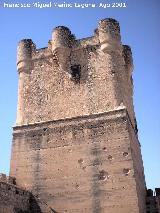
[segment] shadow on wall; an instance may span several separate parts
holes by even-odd
[[[30,204],[30,212],[28,213],[41,213],[45,212],[50,213],[59,213],[57,212],[50,207],[44,202],[39,199],[38,196],[36,199],[32,194],[30,197],[30,202],[29,200]],[[24,212],[15,212],[18,213],[26,213]]]

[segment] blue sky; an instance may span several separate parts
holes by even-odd
[[[35,8],[3,8],[3,3],[9,1],[1,1],[0,6],[0,24],[1,28],[0,35],[0,99],[0,128],[1,132],[0,137],[0,171],[8,174],[9,169],[12,135],[12,126],[14,125],[16,118],[17,92],[18,82],[18,75],[16,69],[16,54],[17,42],[24,38],[31,38],[36,44],[38,49],[47,46],[47,42],[51,37],[51,33],[53,28],[59,25],[63,25],[68,26],[77,38],[81,38],[91,36],[99,20],[108,17],[115,18],[120,22],[122,39],[123,43],[131,46],[133,54],[134,64],[134,102],[139,132],[139,138],[141,145],[145,170],[145,174],[147,186],[151,188],[160,187],[160,156],[159,152],[160,148],[160,115],[159,111],[160,105],[160,60],[159,56],[160,48],[160,0],[105,0],[89,0],[84,3],[101,3],[124,2],[128,6],[125,8],[87,8],[83,9],[77,8],[45,8],[41,9]],[[11,0],[10,3],[32,3],[37,1],[25,0],[17,1]],[[80,0],[69,0],[65,3],[80,3],[85,2]],[[48,3],[51,1],[40,1],[39,3]],[[59,2],[64,3],[58,0],[51,3]]]

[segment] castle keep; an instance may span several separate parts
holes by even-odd
[[[99,22],[98,27],[92,37],[83,39],[77,40],[68,28],[61,26],[54,29],[47,48],[37,49],[35,44],[29,39],[25,39],[19,42],[17,53],[17,68],[19,75],[18,104],[16,125],[13,129],[13,137],[10,176],[16,177],[16,185],[27,193],[28,199],[28,205],[23,212],[39,212],[46,213],[51,212],[66,213],[142,213],[146,213],[146,188],[141,153],[137,133],[137,128],[133,105],[133,91],[132,72],[133,68],[132,55],[130,47],[121,43],[120,28],[118,22],[112,19],[104,19]]]

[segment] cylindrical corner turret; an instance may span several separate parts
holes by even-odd
[[[70,48],[72,45],[74,38],[72,34],[71,33],[71,32],[67,27],[63,26],[59,26],[55,28],[54,29],[52,35],[52,49],[53,53],[57,48]]]
[[[126,45],[123,45],[123,56],[124,58],[125,64],[128,68],[130,68],[128,67],[133,68],[133,64],[132,53],[130,46]]]
[[[127,73],[129,81],[132,77],[131,78],[132,75],[133,67],[133,63],[132,52],[130,46],[126,45],[123,45],[123,56],[124,60]]]
[[[25,112],[24,105],[24,85],[29,72],[30,74],[32,67],[32,57],[33,53],[36,49],[35,45],[31,39],[23,39],[18,43],[17,52],[17,69],[19,73],[19,80],[18,95],[18,99],[17,114],[16,125],[20,125],[23,121]]]
[[[67,63],[69,60],[71,49],[73,43],[75,39],[73,35],[72,35],[70,30],[66,27],[62,26],[58,26],[53,30],[52,37],[52,53],[56,55],[56,56],[59,61],[60,66],[62,70],[67,70]]]
[[[99,39],[101,47],[101,50],[105,52],[108,51],[118,51],[120,49],[121,45],[120,27],[118,22],[116,20],[109,18],[108,19],[104,19],[99,22],[98,29]]]
[[[18,44],[17,51],[17,69],[19,73],[22,71],[29,71],[31,68],[31,64],[32,64],[31,62],[33,50],[34,52],[35,48],[36,50],[35,45],[31,39],[25,39],[21,40]]]

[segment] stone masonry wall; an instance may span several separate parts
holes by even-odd
[[[17,118],[16,124],[20,125],[74,117],[100,113],[112,110],[120,105],[125,105],[127,108],[133,124],[135,119],[132,101],[132,90],[133,90],[131,81],[132,69],[132,58],[130,49],[122,45],[120,39],[120,35],[118,22],[111,20],[108,21],[104,20],[99,23],[97,33],[92,37],[86,39],[78,40],[75,39],[67,28],[63,27],[56,28],[53,32],[53,36],[47,48],[37,49],[31,40],[24,40],[20,42],[18,47],[17,66],[19,73],[19,96]],[[79,69],[79,75],[77,72],[75,68]],[[105,43],[108,47],[104,47]]]
[[[126,113],[126,109],[120,109],[118,110],[96,115],[56,121],[18,127],[14,127],[11,167],[11,175],[15,175],[18,184],[32,191],[34,195],[39,197],[39,199],[60,213],[67,212],[86,212],[128,213],[144,213],[145,209],[140,209],[139,202],[143,202],[144,198],[140,199],[138,194],[136,178],[137,174],[134,167],[132,146],[130,141],[129,124],[130,122]],[[141,156],[137,156],[137,161],[141,161]],[[141,188],[145,188],[143,181]]]
[[[20,188],[15,185],[12,184],[5,180],[3,179],[5,178],[0,178],[0,213],[19,213],[21,212],[26,213],[30,212],[30,201],[31,193]]]
[[[140,144],[136,133],[131,123],[130,124],[130,129],[129,127],[130,135],[130,140],[132,153],[133,161],[134,168],[136,181],[137,187],[137,193],[139,201],[139,206],[142,212],[146,207],[145,203],[146,197],[145,178],[144,173],[144,169],[143,165],[142,156],[140,150]]]
[[[107,67],[111,66],[111,56],[103,53],[99,55],[90,52],[90,48],[85,48],[72,53],[71,58],[72,62],[69,61],[68,70],[71,66],[71,64],[77,64],[81,66],[81,74],[80,83],[75,83],[70,77],[69,72],[62,70],[53,60],[53,56],[46,58],[40,58],[33,63],[34,68],[31,73],[27,73],[23,74],[23,88],[21,88],[21,92],[23,97],[23,124],[46,121],[79,116],[92,113],[96,113],[106,111],[115,107],[116,105],[114,95],[115,91],[113,85],[113,78],[112,73],[106,71]],[[42,57],[44,51],[39,50],[40,53],[42,51]],[[93,68],[91,72],[91,64]],[[90,70],[88,67],[90,63]]]
[[[42,212],[51,213],[56,213],[56,211],[45,203],[45,202],[40,200],[39,197],[34,197],[31,192],[27,191],[23,186],[22,188],[16,185],[16,179],[10,176],[6,176],[6,175],[1,173],[0,176],[0,213],[44,213]]]
[[[54,208],[59,213],[69,212],[82,213],[145,213],[145,183],[139,142],[137,136],[136,121],[133,106],[133,89],[132,74],[133,66],[131,49],[121,43],[120,28],[118,22],[113,19],[105,19],[100,21],[94,35],[89,38],[77,40],[68,28],[61,26],[54,29],[47,48],[37,49],[31,39],[25,39],[19,42],[17,53],[17,69],[19,74],[18,104],[16,125],[13,129],[13,137],[10,175],[16,177],[17,184],[31,191],[40,204],[41,212],[47,213]]]
[[[155,188],[155,189],[154,193],[153,190],[149,189],[147,190],[146,205],[146,209],[147,209],[146,213],[160,213],[160,188]]]

